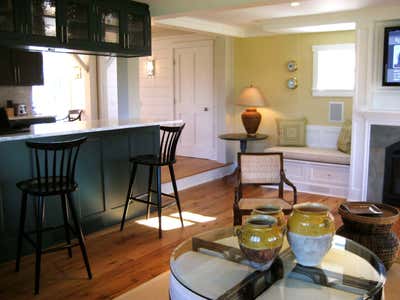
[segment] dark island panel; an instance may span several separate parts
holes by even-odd
[[[159,145],[159,126],[146,126],[148,127],[127,128],[123,129],[75,134],[34,139],[40,141],[52,141],[72,139],[84,136],[88,137],[87,142],[82,145],[77,164],[76,176],[79,188],[74,194],[76,205],[80,215],[83,229],[86,234],[120,223],[128,185],[130,168],[129,159],[132,155],[157,153]],[[32,155],[25,145],[25,140],[0,142],[0,154],[2,159],[0,163],[0,247],[0,262],[14,259],[16,254],[16,239],[19,221],[21,198],[21,193],[16,186],[16,182],[29,178],[33,175],[33,164]],[[45,226],[56,226],[62,224],[61,203],[56,197],[46,197]],[[44,247],[50,246],[64,240],[64,230],[61,229],[44,235]],[[134,188],[135,192],[146,192],[146,186],[147,170],[139,168]],[[27,231],[34,229],[35,199],[29,198],[26,226]],[[132,218],[144,214],[145,210],[145,204],[136,204],[130,207],[128,217]],[[33,253],[33,249],[28,243],[24,243],[23,254]]]

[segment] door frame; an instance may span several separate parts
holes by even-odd
[[[212,134],[214,138],[213,145],[213,151],[212,156],[207,159],[214,160],[218,160],[218,147],[217,126],[217,110],[215,90],[215,83],[216,79],[215,68],[215,42],[212,38],[208,40],[192,41],[178,42],[174,43],[172,50],[172,60],[173,68],[172,66],[173,78],[173,115],[175,120],[177,118],[176,105],[176,99],[175,76],[176,76],[175,72],[175,54],[177,49],[191,48],[198,47],[210,47],[212,54],[211,56],[212,60],[211,64],[212,66],[212,96]]]

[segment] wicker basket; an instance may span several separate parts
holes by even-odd
[[[382,210],[383,214],[382,216],[368,216],[351,214],[341,205],[339,208],[339,213],[342,217],[343,222],[343,226],[338,229],[336,233],[337,234],[353,240],[368,248],[376,254],[383,262],[386,268],[389,269],[396,259],[398,254],[399,246],[399,240],[396,234],[391,231],[392,226],[399,218],[399,210],[396,208],[388,205],[377,203],[373,203]],[[367,204],[364,202],[349,202],[348,205]]]

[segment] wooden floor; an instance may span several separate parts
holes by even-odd
[[[14,262],[10,262],[0,266],[0,299],[110,299],[127,291],[145,282],[169,269],[169,259],[171,252],[179,243],[197,233],[214,228],[232,225],[233,178],[224,178],[180,192],[183,210],[209,217],[215,217],[215,221],[200,223],[164,232],[164,237],[160,241],[157,236],[157,229],[137,224],[136,222],[130,221],[123,232],[119,232],[117,226],[108,230],[87,236],[87,245],[94,278],[90,281],[86,277],[82,259],[78,249],[74,249],[73,258],[69,259],[66,253],[55,253],[44,255],[43,262],[41,292],[39,296],[33,297],[34,265],[34,257],[23,257],[20,273],[14,273]],[[336,225],[340,225],[340,220],[337,216],[337,208],[343,199],[305,194],[299,194],[299,201],[317,201],[328,205],[332,210],[336,218]],[[275,195],[276,190],[247,189],[248,195]],[[171,207],[164,210],[164,217],[176,212],[176,207]],[[396,232],[400,232],[398,223]]]
[[[225,166],[227,164],[220,163],[216,161],[205,159],[191,157],[181,156],[177,156],[177,160],[174,166],[174,170],[176,179],[179,179],[191,176],[211,170]],[[162,169],[162,183],[171,182],[168,166],[164,166]]]

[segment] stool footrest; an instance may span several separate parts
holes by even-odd
[[[78,244],[80,243],[72,243],[70,244],[66,244],[58,246],[52,247],[42,250],[42,254],[54,252],[69,249],[67,248],[72,248],[80,245]]]

